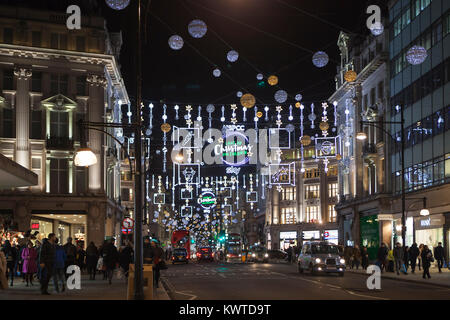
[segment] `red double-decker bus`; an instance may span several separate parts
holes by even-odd
[[[190,236],[189,231],[185,230],[177,230],[173,232],[171,240],[172,246],[173,249],[178,248],[185,248],[187,251],[187,258],[190,259],[191,255],[190,240]]]

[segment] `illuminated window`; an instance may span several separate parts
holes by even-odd
[[[313,223],[320,222],[321,220],[319,209],[319,206],[307,206],[306,209],[306,222],[309,223]]]
[[[337,220],[337,214],[335,210],[335,205],[328,205],[328,210],[329,222],[336,222]]]
[[[284,187],[281,193],[281,200],[292,201],[296,200],[296,188],[290,187],[286,187],[285,189]]]
[[[328,169],[327,176],[337,176],[338,172],[338,167],[336,166],[330,166]]]
[[[328,194],[329,198],[333,198],[337,196],[338,190],[338,184],[336,183],[331,183],[329,184],[328,185]]]
[[[306,199],[316,199],[320,197],[320,186],[318,185],[306,185],[305,198]]]
[[[313,168],[311,169],[306,169],[305,171],[304,178],[315,178],[320,177],[320,173],[318,169],[317,168]]]
[[[292,208],[282,208],[281,211],[281,224],[295,224],[297,220],[296,217],[296,208],[294,207]]]

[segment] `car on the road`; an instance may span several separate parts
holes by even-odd
[[[267,253],[269,257],[268,257],[269,259],[284,260],[287,258],[287,253],[283,251],[279,250],[268,250]]]
[[[324,241],[309,241],[304,243],[300,254],[298,258],[298,270],[301,274],[307,269],[311,274],[324,273],[336,273],[340,276],[344,276],[345,268],[345,260],[339,256],[339,249],[337,245]]]
[[[214,261],[214,255],[211,248],[209,247],[201,247],[197,252],[197,260],[200,261],[210,261],[210,262]]]
[[[248,253],[247,256],[247,261],[252,262],[260,262],[267,263],[269,259],[269,253],[268,253],[266,248],[261,246],[256,246],[252,248],[251,248]]]
[[[188,264],[189,260],[188,254],[186,249],[184,248],[176,248],[173,250],[172,257],[172,264],[179,263],[183,263]]]

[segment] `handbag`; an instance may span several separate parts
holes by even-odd
[[[103,269],[103,259],[101,256],[98,260],[97,265],[97,270],[102,271]]]

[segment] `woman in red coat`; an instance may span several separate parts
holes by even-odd
[[[32,286],[33,284],[33,274],[37,272],[37,252],[35,248],[33,248],[33,242],[29,241],[26,248],[24,249],[22,253],[23,265],[22,271],[25,275],[26,283],[27,288],[29,286],[29,282]]]

